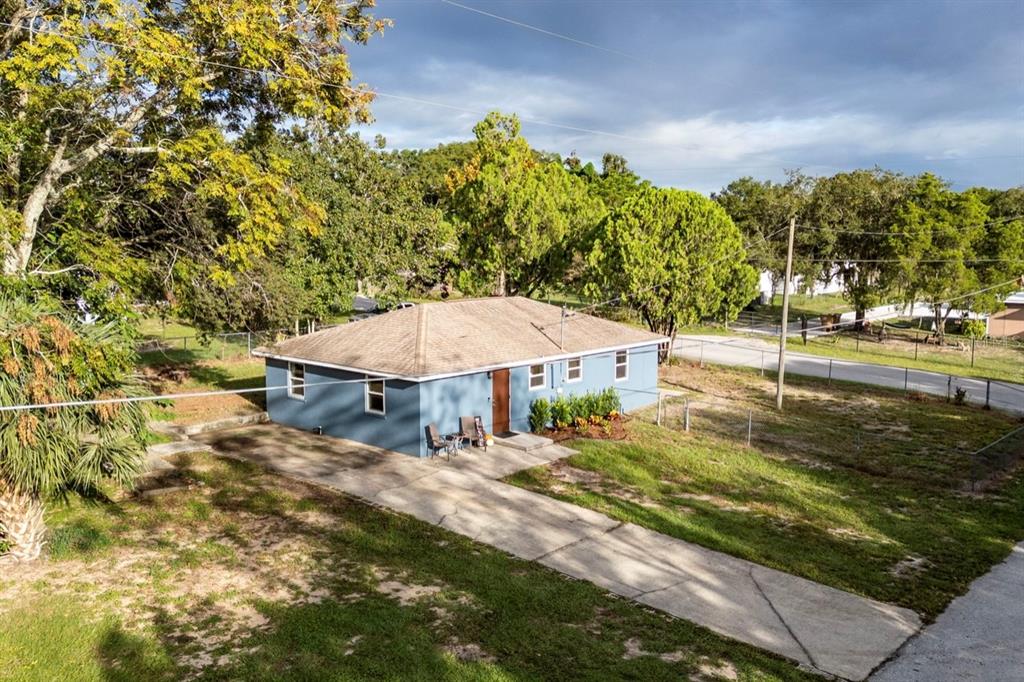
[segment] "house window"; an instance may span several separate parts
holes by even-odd
[[[365,410],[367,413],[385,415],[385,383],[383,379],[377,380],[370,380],[365,383]]]
[[[539,364],[529,366],[529,390],[535,390],[544,388],[545,384],[545,364]]]
[[[622,350],[615,353],[615,381],[625,380],[628,378],[628,351]]]
[[[287,395],[292,398],[304,400],[305,396],[304,365],[296,363],[288,363],[287,391]]]
[[[566,382],[576,382],[581,381],[583,377],[582,368],[582,358],[579,357],[567,359]]]

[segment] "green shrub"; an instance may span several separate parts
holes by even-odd
[[[573,422],[573,409],[568,399],[560,396],[551,404],[551,412],[552,420],[556,428],[564,428]]]
[[[552,420],[552,406],[550,401],[545,398],[539,398],[531,404],[529,419],[532,432],[539,433],[543,431]]]
[[[596,408],[595,413],[599,416],[606,417],[612,414],[621,412],[621,399],[617,391],[612,388],[607,388],[596,395]]]
[[[583,424],[599,424],[612,414],[621,412],[621,400],[616,389],[609,388],[599,392],[590,392],[557,397],[549,406],[550,410],[549,417],[555,428],[565,428],[573,425],[580,429]],[[539,400],[531,404],[531,428],[534,424],[533,412]]]
[[[985,321],[978,319],[966,319],[962,321],[962,334],[970,338],[976,339],[984,337],[987,331]]]

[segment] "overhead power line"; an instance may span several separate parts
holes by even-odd
[[[693,166],[670,168],[655,168],[647,166],[638,166],[637,169],[648,173],[659,172],[671,173],[701,170],[721,170],[755,168],[776,168],[780,167],[793,168],[828,168],[838,170],[849,167],[830,164],[780,160],[774,163],[758,163],[725,165]],[[1016,159],[1024,161],[1024,155],[995,155],[989,156],[953,157],[941,158],[915,157],[909,160],[931,163],[947,163],[978,160],[1007,159]]]
[[[558,33],[539,27],[515,20],[450,0],[440,0],[442,3],[504,22],[513,25],[540,33],[562,40],[623,57],[640,62],[646,61],[631,54],[585,41],[563,34]]]
[[[580,313],[584,313],[589,310],[616,302],[621,300],[627,296],[654,290],[672,283],[676,279],[674,278],[627,294],[621,294],[612,298],[599,302],[590,304],[574,310],[564,316],[559,322],[547,324],[540,327],[541,331],[561,324],[571,319]],[[740,251],[734,251],[726,254],[717,260],[705,264],[701,267],[687,274],[690,275],[696,274],[706,268],[719,263],[730,257],[738,255]],[[787,225],[764,237],[766,239],[770,238],[779,232],[788,229],[788,222]],[[697,238],[689,242],[688,246],[692,245]],[[745,244],[743,248],[746,249],[750,247],[750,244]]]
[[[155,402],[193,398],[258,393],[295,388],[287,385],[240,389],[229,389],[214,391],[192,392],[173,394],[159,394],[127,397],[31,404],[12,405],[0,406],[0,412],[24,411],[35,409],[50,409],[132,403]],[[355,384],[387,380],[383,377],[368,377],[363,379],[337,380],[302,384],[303,389],[313,387],[342,384]]]
[[[978,259],[972,258],[931,259],[895,258],[867,259],[846,259],[839,257],[823,258],[807,259],[803,262],[834,263],[841,265],[846,264],[871,263],[900,263],[925,264],[960,263],[979,263],[1002,262],[1021,262],[1021,259],[1015,258],[982,258]]]
[[[79,36],[47,28],[33,28],[33,33],[53,35],[73,40],[88,41],[95,45],[130,50],[243,73],[265,77],[271,75],[283,79],[298,82],[312,83],[361,95],[367,95],[411,103],[432,106],[474,115],[482,118],[488,114],[489,110],[469,108],[417,97],[390,93],[378,90],[364,90],[347,85],[312,77],[302,77],[290,75],[274,69],[257,69],[230,64],[188,55],[183,55],[86,36]],[[677,144],[666,144],[662,141],[553,121],[517,115],[520,121],[531,124],[620,139],[645,144],[657,144],[662,146],[692,150],[700,149],[701,145],[681,143]],[[0,21],[0,26],[14,27],[17,25],[4,21]]]
[[[911,232],[891,231],[871,231],[849,230],[837,229],[824,226],[804,225],[798,224],[798,228],[805,230],[831,232],[835,234],[854,234],[867,235],[890,236],[915,234]],[[1012,221],[1020,219],[1024,219],[1024,215],[1013,215],[975,225],[966,225],[961,229],[981,228]]]

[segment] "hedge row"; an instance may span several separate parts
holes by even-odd
[[[532,431],[538,433],[550,426],[557,428],[564,428],[571,425],[580,425],[608,418],[621,412],[621,399],[615,389],[608,388],[599,392],[591,392],[559,397],[553,401],[543,398],[536,399],[531,405],[529,421]]]

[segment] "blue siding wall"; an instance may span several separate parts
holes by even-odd
[[[326,434],[417,456],[427,456],[424,427],[434,421],[442,434],[458,430],[460,416],[480,415],[488,432],[492,432],[491,379],[486,372],[418,383],[392,380],[385,381],[386,416],[366,414],[364,384],[339,384],[307,387],[304,401],[288,397],[285,390],[270,391],[267,395],[268,412],[272,421],[306,430],[322,427]],[[565,361],[547,363],[545,388],[530,391],[528,385],[529,367],[523,366],[510,369],[510,428],[515,431],[529,431],[529,405],[537,398],[544,397],[552,400],[561,395],[599,391],[611,386],[618,390],[625,412],[655,403],[657,399],[657,345],[629,349],[628,379],[614,381],[614,352],[583,356],[583,379],[576,382],[565,382]],[[343,379],[361,379],[364,375],[306,365],[306,384]],[[287,363],[268,359],[266,365],[266,386],[284,386],[287,382]]]
[[[610,386],[617,390],[621,399],[624,411],[630,411],[655,403],[657,399],[658,360],[657,345],[629,349],[628,378],[619,382],[614,380],[614,352],[583,356],[583,375],[581,381],[565,382],[565,361],[547,363],[544,389],[529,390],[529,366],[514,367],[511,371],[511,429],[517,431],[529,431],[529,414],[531,402],[542,397],[552,400],[562,395],[601,391]]]
[[[420,384],[420,413],[419,432],[421,436],[421,456],[427,456],[424,428],[431,422],[436,424],[441,434],[451,433],[460,430],[460,416],[481,416],[487,432],[492,433],[491,380],[485,371],[480,373],[424,382]]]
[[[305,400],[288,397],[286,390],[267,391],[268,413],[272,421],[306,430],[322,427],[325,434],[414,455],[421,454],[424,439],[422,429],[417,434],[420,406],[420,384],[389,379],[385,384],[386,416],[365,413],[365,389],[362,383],[307,386]],[[362,379],[365,375],[305,365],[306,384],[312,384],[335,380]],[[268,359],[266,365],[266,386],[285,386],[287,382],[287,363]]]

